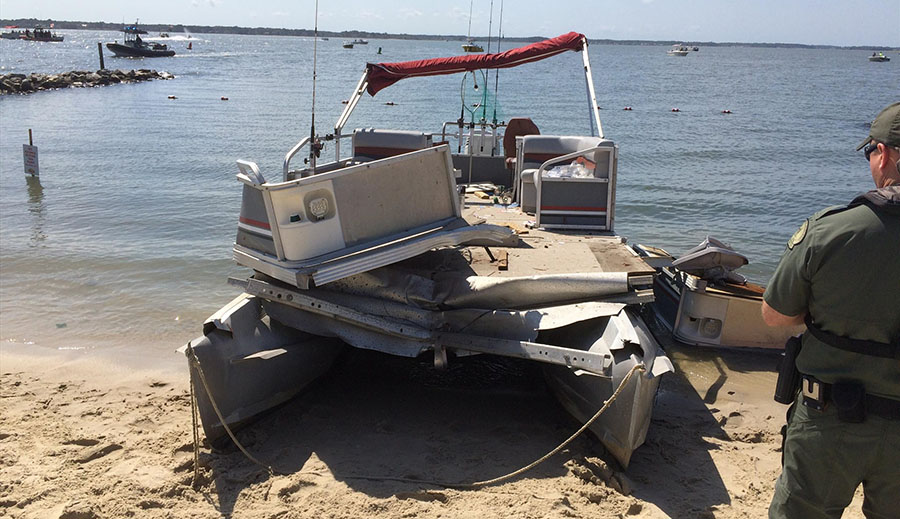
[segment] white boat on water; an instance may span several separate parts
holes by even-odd
[[[359,38],[357,39],[353,39],[351,43],[355,45],[366,45],[369,43],[368,41],[364,39]]]
[[[872,55],[868,57],[868,60],[874,62],[887,62],[891,59],[882,52],[874,53],[874,51]]]
[[[683,44],[674,44],[671,49],[667,50],[667,54],[671,56],[687,56],[691,51],[691,49]]]
[[[290,398],[327,371],[343,347],[350,346],[409,358],[428,356],[439,369],[465,356],[484,354],[521,358],[543,363],[553,393],[573,416],[587,422],[622,384],[622,392],[589,429],[624,467],[645,439],[660,378],[674,368],[640,317],[639,306],[652,300],[653,269],[629,249],[613,231],[618,146],[603,135],[584,34],[572,33],[501,53],[393,63],[368,63],[331,134],[306,137],[285,154],[281,172],[264,174],[254,162],[237,161],[243,194],[233,253],[235,262],[252,270],[248,276],[230,281],[244,292],[204,322],[203,335],[186,346],[204,432],[213,445],[229,441],[224,426],[237,427]],[[499,122],[455,120],[460,109],[448,109],[448,122],[430,132],[412,128],[344,128],[364,94],[374,95],[396,82],[429,75],[460,73],[464,86],[478,70],[522,66],[568,51],[582,52],[592,135],[543,135],[528,117]],[[509,195],[515,204],[484,203],[480,195],[498,185],[515,187],[510,191],[494,190],[498,199]],[[325,144],[333,148],[333,160],[320,158]],[[293,159],[303,150],[307,161],[295,169]]]

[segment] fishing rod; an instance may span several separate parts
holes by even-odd
[[[495,70],[495,95],[493,110],[492,122],[495,126],[497,123],[497,101],[498,97],[499,75],[499,68]],[[502,24],[503,4],[503,0],[501,1],[498,25],[498,29],[497,52],[500,53],[500,43],[502,39]],[[492,1],[492,7],[493,5],[493,0]]]
[[[323,145],[316,137],[315,126],[315,110],[316,88],[317,64],[317,51],[318,33],[317,29],[318,13],[318,0],[316,0],[315,5],[314,36],[313,74],[312,81],[312,96],[311,119],[310,142],[310,150],[308,159],[310,167],[310,174],[315,175],[316,159],[320,154]]]

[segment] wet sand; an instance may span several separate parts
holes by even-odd
[[[771,401],[775,356],[770,352],[720,352],[683,347],[667,347],[679,373],[664,377],[646,444],[637,450],[626,472],[614,465],[591,437],[579,437],[569,447],[531,471],[508,482],[472,491],[397,480],[412,479],[454,484],[489,479],[512,471],[546,454],[578,428],[549,395],[537,367],[523,362],[464,359],[445,372],[436,372],[427,363],[350,349],[328,376],[310,390],[237,435],[252,454],[275,470],[272,476],[233,449],[220,453],[201,448],[199,486],[193,489],[193,451],[187,365],[173,354],[172,362],[145,367],[89,352],[35,352],[24,345],[2,344],[0,356],[0,517],[83,519],[113,517],[347,517],[499,518],[521,517],[764,518],[780,466],[780,430],[786,408]],[[845,518],[861,518],[859,494]]]

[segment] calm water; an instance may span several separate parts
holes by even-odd
[[[145,348],[167,352],[199,334],[202,320],[238,293],[225,279],[243,271],[229,260],[241,195],[235,159],[255,160],[268,178],[279,178],[283,154],[310,130],[312,39],[198,34],[192,50],[175,41],[175,58],[131,60],[106,56],[107,68],[164,70],[178,76],[175,80],[0,97],[0,340],[58,348]],[[867,123],[884,105],[900,99],[900,54],[888,63],[868,63],[866,51],[735,48],[704,48],[683,58],[666,56],[664,46],[592,46],[590,50],[604,133],[620,145],[616,230],[631,241],[661,246],[678,255],[711,235],[732,244],[752,261],[742,272],[763,284],[772,272],[788,236],[807,215],[824,206],[844,202],[872,186],[868,168],[854,147],[867,133]],[[531,116],[545,134],[589,133],[579,53],[569,54],[500,74],[500,118]],[[335,39],[319,42],[316,120],[322,133],[333,125],[368,61],[395,61],[458,54],[459,42],[377,40],[349,51]],[[405,81],[361,102],[347,127],[407,128],[434,131],[460,115],[458,75]],[[120,34],[69,30],[62,44],[0,40],[0,74],[98,69],[97,42],[120,38]],[[31,128],[40,151],[41,182],[25,181],[21,147]]]

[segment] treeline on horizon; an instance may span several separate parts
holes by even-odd
[[[185,25],[181,24],[140,24],[140,28],[150,32],[216,34],[261,35],[307,37],[313,37],[316,33],[310,29],[296,29],[257,27]],[[629,45],[669,45],[681,43],[691,46],[726,46],[771,47],[822,49],[859,49],[888,51],[897,49],[886,46],[847,46],[786,43],[764,43],[720,42],[677,40],[621,40],[588,38],[590,43]],[[124,26],[120,23],[70,21],[47,19],[22,18],[18,19],[0,19],[0,26],[17,26],[21,28],[32,28],[37,25],[47,28],[60,29],[117,31]],[[467,36],[455,35],[400,34],[378,32],[356,31],[320,31],[318,37],[420,40],[432,40],[465,41]],[[504,41],[511,41],[531,43],[545,39],[548,36],[529,36],[527,37],[504,37]],[[474,37],[475,40],[486,41],[486,37]]]

